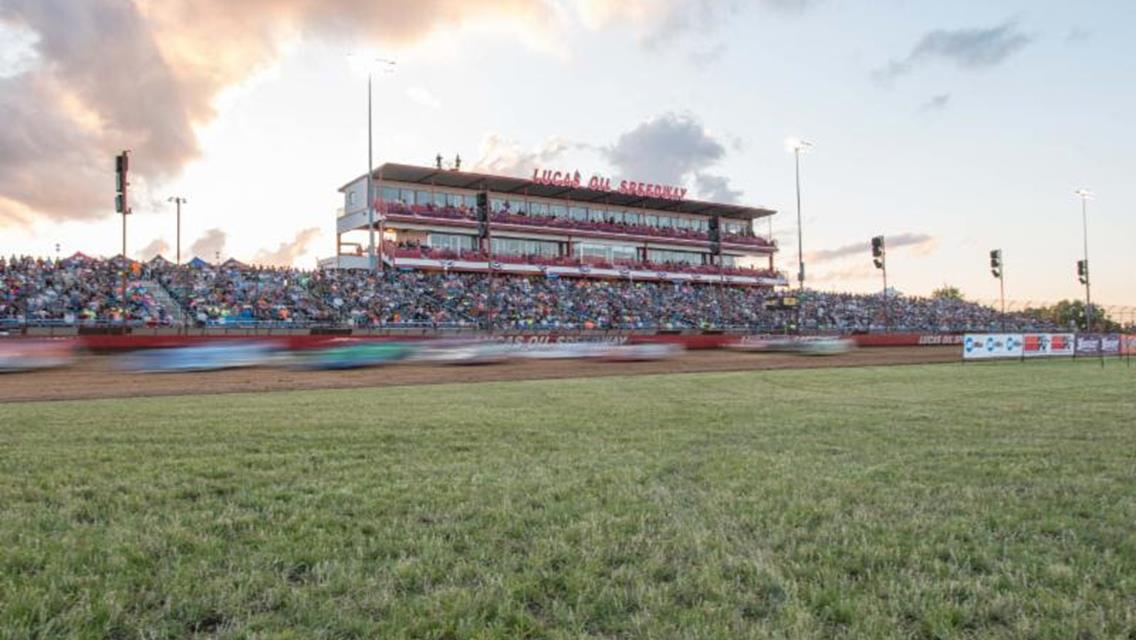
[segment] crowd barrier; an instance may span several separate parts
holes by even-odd
[[[965,334],[962,339],[962,356],[964,360],[1022,359],[1057,357],[1097,357],[1130,355],[1136,352],[1136,335],[1088,333],[1081,334],[1065,333],[992,333],[988,334]]]

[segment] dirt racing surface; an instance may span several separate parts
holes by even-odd
[[[0,375],[0,402],[108,398],[340,388],[358,388],[407,385],[677,373],[861,366],[954,362],[960,359],[959,346],[861,349],[848,354],[824,357],[766,353],[741,353],[716,350],[690,351],[668,361],[616,363],[583,360],[527,360],[494,365],[454,366],[401,365],[341,371],[313,371],[278,368],[262,368],[190,373],[131,373],[120,370],[115,356],[87,356],[70,368],[37,372]]]

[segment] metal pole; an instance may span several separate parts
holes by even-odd
[[[180,220],[180,209],[182,200],[179,196],[176,201],[176,264],[180,266],[180,233],[181,229]]]
[[[369,267],[372,272],[376,271],[375,233],[373,179],[373,149],[372,126],[372,73],[368,72],[368,79],[367,119],[368,125],[368,159],[367,182],[367,198],[369,245]]]
[[[798,246],[799,268],[798,275],[799,289],[803,290],[805,277],[803,259],[802,215],[801,212],[801,192],[800,169],[800,145],[794,147],[795,161],[796,191],[797,211],[798,233]]]
[[[1087,195],[1081,194],[1082,203],[1084,246],[1086,305],[1085,308],[1087,332],[1093,332],[1093,315],[1091,305],[1091,285],[1087,231]]]
[[[1000,258],[999,274],[1000,288],[1002,329],[1002,333],[1006,333],[1006,310],[1004,284],[1004,258]]]
[[[882,269],[883,279],[883,299],[885,319],[885,333],[890,332],[890,309],[888,293],[887,275],[886,256],[886,249],[882,258],[883,267]]]
[[[122,320],[122,324],[125,329],[128,315],[127,308],[127,270],[129,266],[129,262],[126,257],[127,245],[127,221],[128,207],[124,203],[122,218],[122,254],[123,258],[122,279],[122,295],[121,300]]]

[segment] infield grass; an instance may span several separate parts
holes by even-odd
[[[743,637],[1136,638],[1136,369],[1080,362],[729,373],[6,405],[0,406],[0,638],[361,637],[504,638],[545,637],[739,638]]]

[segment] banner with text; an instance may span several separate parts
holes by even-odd
[[[1020,358],[1023,354],[1023,334],[965,334],[963,341],[963,359],[972,359]]]
[[[1037,357],[1074,356],[1075,351],[1075,334],[1026,334],[1023,339],[1023,355],[1028,358]]]

